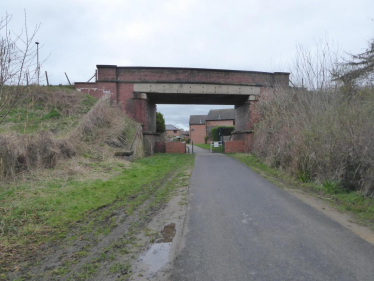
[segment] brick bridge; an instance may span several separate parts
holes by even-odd
[[[211,69],[155,67],[119,67],[115,65],[97,65],[96,83],[76,82],[74,87],[79,91],[84,92],[99,98],[106,93],[110,93],[113,102],[117,103],[127,115],[143,125],[143,133],[146,152],[150,154],[154,152],[154,144],[159,140],[159,136],[156,132],[156,104],[197,104],[230,105],[235,105],[235,129],[232,140],[244,140],[245,150],[249,152],[253,136],[252,130],[255,119],[253,112],[253,106],[261,93],[277,86],[289,86],[289,73],[279,72],[270,73],[264,72]]]

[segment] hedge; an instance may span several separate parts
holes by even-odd
[[[217,127],[213,127],[211,131],[212,136],[212,140],[214,141],[218,141],[220,140],[220,136],[227,136],[231,135],[232,131],[234,131],[234,126],[215,126]]]

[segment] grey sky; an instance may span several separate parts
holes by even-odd
[[[10,26],[15,30],[21,30],[23,22],[23,9],[27,11],[28,23],[30,27],[38,23],[42,24],[36,39],[43,45],[40,55],[52,54],[43,66],[42,72],[47,69],[52,84],[66,83],[65,71],[73,81],[86,81],[93,75],[96,64],[113,64],[121,66],[148,66],[193,67],[231,69],[262,71],[288,71],[287,65],[294,56],[296,43],[306,46],[313,46],[315,41],[327,38],[337,44],[344,51],[355,53],[362,51],[367,45],[367,41],[374,36],[374,1],[370,0],[349,1],[345,0],[316,0],[310,1],[280,0],[233,0],[229,1],[217,0],[155,0],[151,1],[139,0],[98,1],[94,0],[11,0],[0,0],[2,16],[7,12],[14,16]],[[206,114],[211,106],[187,106],[159,105],[158,109],[165,115],[167,123],[187,128],[189,114]],[[213,108],[227,108],[222,105]]]

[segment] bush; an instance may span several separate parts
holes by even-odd
[[[208,136],[204,136],[204,143],[207,144]]]
[[[331,78],[330,80],[324,76],[324,80],[319,80],[321,74],[314,67],[313,60],[319,57],[309,57],[308,53],[304,53],[306,61],[299,61],[299,65],[304,66],[308,75],[315,72],[315,76],[307,77],[305,73],[300,73],[304,84],[291,88],[278,88],[264,93],[256,105],[256,110],[260,120],[256,126],[253,153],[262,158],[273,167],[279,167],[292,173],[295,177],[304,182],[313,181],[324,184],[329,193],[336,193],[338,188],[342,190],[358,190],[367,195],[374,194],[374,132],[373,128],[374,112],[374,88],[366,83],[353,89]],[[336,72],[328,65],[319,65],[326,74]],[[324,58],[328,57],[329,53],[325,53]]]
[[[165,131],[165,120],[163,114],[159,112],[156,112],[156,132],[159,133],[164,133]]]

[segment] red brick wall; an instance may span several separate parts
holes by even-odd
[[[225,142],[225,153],[241,153],[245,152],[245,142],[243,140],[240,140],[236,141],[229,141]]]
[[[131,83],[119,83],[118,86],[118,101],[121,107],[121,109],[125,110],[129,115],[131,117],[133,117],[133,113],[131,109],[131,100],[133,97],[134,85]]]
[[[127,111],[127,113],[130,113],[136,121],[142,124],[143,124],[143,131],[150,131],[148,130],[147,105],[147,100],[141,99],[133,99],[132,101],[132,105],[133,107],[131,111]]]
[[[104,82],[92,83],[86,83],[76,82],[75,85],[75,89],[84,93],[90,94],[91,95],[97,98],[101,98],[104,94],[109,93],[111,94],[111,99],[116,101],[117,97],[117,90],[116,83],[108,83]]]
[[[165,142],[155,142],[155,146],[154,149],[155,153],[165,153],[166,149]]]
[[[204,124],[202,125],[190,125],[190,140],[197,144],[204,143],[204,138],[206,135],[206,125]]]
[[[117,78],[117,70],[116,66],[110,66],[112,67],[108,67],[102,68],[103,67],[98,67],[98,80],[116,80]]]
[[[232,136],[231,141],[244,141],[244,146],[245,152],[250,152],[252,149],[254,134],[255,133],[233,133]]]
[[[186,147],[185,143],[179,142],[169,142],[165,144],[166,152],[167,153],[179,153],[183,154],[186,153]]]

